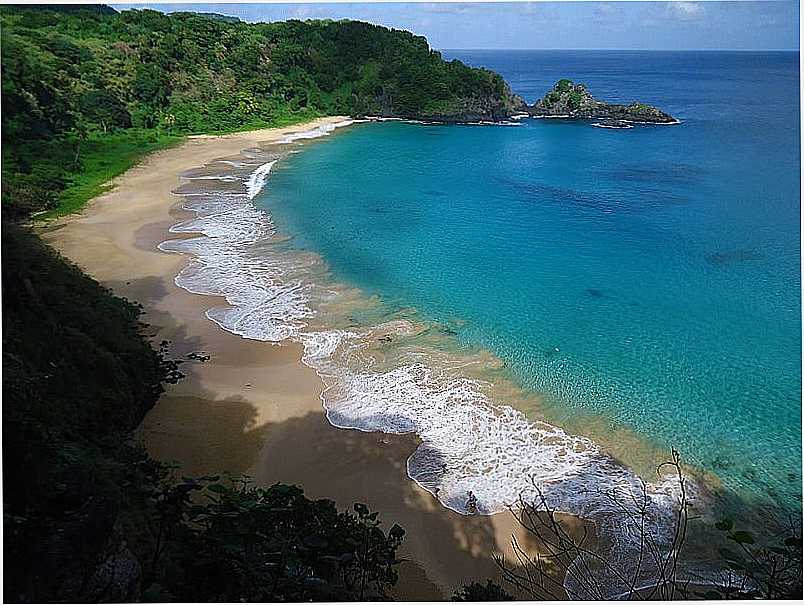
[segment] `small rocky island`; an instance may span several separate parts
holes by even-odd
[[[567,79],[560,79],[545,96],[532,106],[528,106],[526,111],[530,116],[538,118],[595,119],[604,120],[600,125],[611,127],[629,127],[630,123],[673,124],[678,123],[677,119],[653,106],[637,102],[628,105],[612,104],[596,100],[589,92],[584,84],[577,84]]]

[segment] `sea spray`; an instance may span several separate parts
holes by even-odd
[[[264,187],[271,169],[277,160],[273,160],[258,167],[250,176],[246,184],[246,193],[249,199],[253,199],[256,195],[260,193]]]
[[[609,457],[593,442],[548,424],[527,419],[521,412],[495,402],[481,383],[405,345],[418,333],[411,321],[399,320],[361,328],[331,329],[322,325],[321,309],[338,296],[336,288],[326,285],[326,271],[319,257],[270,246],[276,233],[270,216],[254,206],[252,200],[263,188],[277,158],[262,150],[249,150],[247,162],[230,164],[242,183],[240,193],[210,189],[185,190],[183,207],[197,215],[170,228],[172,233],[199,233],[199,237],[162,242],[160,250],[191,255],[188,264],[176,278],[176,284],[193,293],[224,296],[229,306],[208,309],[207,316],[225,329],[246,338],[276,343],[292,339],[304,346],[303,361],[319,374],[326,385],[321,396],[329,421],[336,426],[367,431],[417,434],[423,442],[407,461],[408,475],[448,508],[466,515],[469,490],[477,496],[477,512],[491,515],[517,503],[519,497],[535,500],[538,490],[555,509],[592,520],[610,543],[606,558],[620,574],[634,573],[640,540],[613,498],[623,503],[645,491],[649,497],[647,516],[650,535],[660,544],[670,544],[679,486],[672,476],[644,485],[633,472]],[[331,125],[286,136],[282,144],[329,135],[335,128]],[[397,352],[392,365],[378,363],[378,342],[394,341]],[[600,570],[606,596],[618,595],[618,580]],[[576,598],[595,596],[568,578],[567,590]],[[645,582],[651,570],[646,566],[641,573]],[[216,182],[207,178],[205,188]]]

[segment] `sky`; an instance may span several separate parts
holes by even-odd
[[[249,22],[295,19],[356,19],[414,32],[427,38],[434,49],[627,49],[650,50],[783,50],[799,48],[799,6],[796,0],[732,1],[698,1],[647,2],[633,1],[583,2],[431,3],[337,3],[247,4],[217,3],[179,4],[142,3],[134,4],[111,3],[118,9],[147,7],[165,12],[183,11],[212,12],[235,16]]]

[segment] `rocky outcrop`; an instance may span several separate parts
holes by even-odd
[[[567,79],[562,79],[540,100],[530,107],[519,95],[514,94],[506,83],[493,93],[466,95],[433,102],[422,110],[410,113],[396,111],[391,96],[383,95],[375,100],[382,109],[376,116],[383,118],[417,120],[436,123],[457,123],[502,122],[529,116],[538,118],[591,119],[600,120],[599,126],[618,128],[630,128],[633,123],[660,124],[674,124],[679,122],[674,117],[653,106],[638,102],[627,105],[607,103],[594,98],[584,84],[577,84]]]
[[[495,74],[497,81],[494,86],[479,87],[476,89],[459,93],[449,98],[434,99],[415,109],[406,109],[399,106],[399,99],[390,91],[384,90],[374,98],[369,108],[364,112],[355,113],[355,117],[372,117],[386,119],[414,120],[437,123],[458,123],[501,122],[509,120],[513,115],[528,113],[529,107],[522,97],[513,93],[507,83]]]
[[[494,122],[506,121],[514,114],[527,111],[527,105],[520,96],[507,92],[500,96],[488,96],[464,97],[456,100],[448,105],[425,113],[419,117],[426,120],[449,123],[468,123],[489,121]]]
[[[534,117],[560,117],[570,119],[601,119],[622,122],[629,122],[663,124],[671,124],[679,122],[674,117],[653,106],[637,102],[628,105],[612,104],[596,100],[586,88],[584,84],[578,84],[566,79],[562,79],[541,99],[535,104],[527,109],[527,113]]]

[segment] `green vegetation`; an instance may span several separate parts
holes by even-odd
[[[453,594],[450,601],[461,602],[505,601],[511,601],[515,600],[513,596],[508,593],[501,587],[490,579],[488,579],[485,584],[474,582],[463,586]]]
[[[108,7],[6,7],[0,8],[2,43],[3,212],[20,217],[46,210],[49,217],[77,210],[89,196],[99,193],[101,183],[135,163],[145,153],[172,144],[183,134],[219,133],[292,124],[322,115],[380,115],[451,120],[507,117],[516,102],[503,78],[487,70],[470,68],[458,61],[445,62],[419,35],[354,21],[294,21],[252,24],[193,13],[164,14],[150,10],[116,12]]]
[[[561,79],[556,83],[555,88],[559,93],[563,93],[568,92],[573,85],[573,81],[563,78],[565,79]]]
[[[233,602],[375,600],[387,598],[386,588],[396,583],[396,552],[405,532],[396,524],[385,534],[376,516],[361,504],[355,504],[353,513],[339,512],[331,500],[307,500],[299,488],[278,484],[266,489],[252,487],[246,479],[237,479],[227,485],[214,478],[188,479],[163,491],[158,499],[153,519],[157,534],[148,581],[147,600],[196,602],[203,601]],[[190,496],[199,491],[206,501],[202,505]]]
[[[568,103],[570,108],[574,110],[579,108],[582,104],[583,96],[580,92],[574,91],[569,94]]]
[[[34,235],[4,221],[2,234],[3,344],[3,418],[4,504],[6,600],[51,600],[103,547],[118,511],[133,495],[128,489],[141,484],[148,465],[140,451],[126,444],[127,436],[162,392],[162,382],[179,378],[176,367],[151,349],[139,332],[139,307],[116,297],[56,255]]]
[[[111,186],[112,180],[132,167],[151,152],[169,147],[181,141],[180,137],[147,130],[131,129],[133,130],[120,131],[101,136],[92,136],[81,144],[80,165],[75,172],[65,172],[64,177],[66,186],[59,197],[58,206],[42,215],[46,219],[75,212],[80,209],[91,199],[107,191]]]
[[[176,480],[166,467],[152,460],[130,440],[131,432],[163,391],[163,383],[181,379],[177,364],[164,358],[164,348],[156,353],[141,333],[140,306],[116,297],[58,256],[29,231],[5,221],[2,234],[3,342],[3,419],[5,600],[14,602],[175,600],[182,601],[284,601],[381,599],[396,581],[396,551],[405,533],[397,525],[384,533],[375,514],[359,503],[354,513],[338,512],[331,500],[309,501],[298,488],[279,484],[267,489],[251,487],[246,480],[221,481],[216,477]]]

